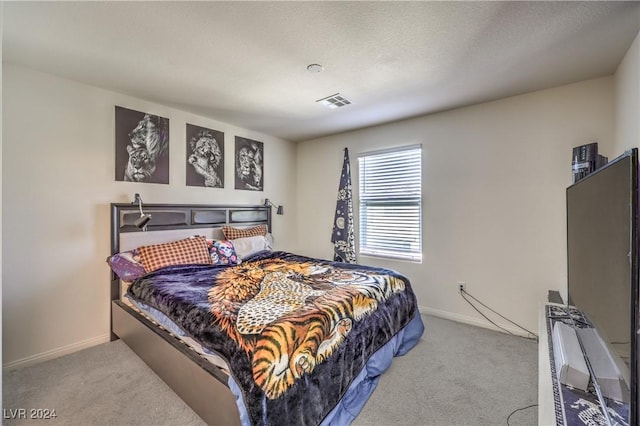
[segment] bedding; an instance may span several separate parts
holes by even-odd
[[[146,274],[144,267],[141,263],[137,249],[132,250],[115,254],[107,258],[107,262],[113,271],[121,280],[129,282]]]
[[[237,255],[242,259],[246,258],[260,251],[267,250],[272,250],[271,245],[265,236],[254,236],[248,237],[238,238],[232,241],[234,245]]]
[[[246,228],[240,228],[229,226],[223,226],[222,231],[226,239],[232,240],[240,238],[255,236],[266,236],[268,232],[267,225],[257,225],[257,226]]]
[[[391,270],[319,260],[283,252],[262,251],[246,259],[239,266],[205,265],[175,265],[163,268],[138,279],[129,287],[128,294],[134,300],[160,311],[208,350],[219,354],[227,361],[233,381],[229,388],[237,387],[242,420],[246,424],[281,424],[283,419],[292,424],[318,424],[355,415],[344,409],[346,391],[355,386],[356,394],[364,387],[374,390],[376,375],[369,372],[370,362],[380,353],[403,354],[416,344],[423,331],[415,297],[407,278]],[[361,409],[367,395],[358,402]]]
[[[207,246],[206,238],[202,236],[194,236],[180,240],[167,243],[157,244],[138,247],[140,262],[144,267],[145,271],[152,272],[167,266],[182,264],[212,264],[213,262]]]
[[[237,253],[233,242],[229,240],[215,240],[207,239],[206,241],[213,264],[220,265],[235,265],[241,263],[241,260]]]

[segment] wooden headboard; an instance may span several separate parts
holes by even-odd
[[[147,224],[146,233],[133,224],[140,216],[138,204],[118,203],[111,203],[111,254],[132,249],[145,244],[154,244],[171,241],[194,235],[203,235],[208,238],[223,239],[221,230],[222,226],[229,225],[241,228],[265,223],[271,233],[271,207],[260,205],[209,205],[187,204],[143,204],[143,213],[151,215],[151,219]],[[119,299],[119,280],[112,272],[111,277],[111,300]]]

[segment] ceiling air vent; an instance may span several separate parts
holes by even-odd
[[[326,106],[333,109],[343,107],[352,103],[352,102],[340,94],[339,93],[317,100],[316,102]]]

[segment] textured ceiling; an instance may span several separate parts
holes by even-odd
[[[156,102],[289,140],[298,141],[583,80],[613,74],[640,28],[640,2],[210,2],[3,2],[3,60],[103,88]],[[339,92],[354,103],[341,109],[327,109],[314,101]],[[305,69],[311,63],[323,64],[325,72],[312,74]]]

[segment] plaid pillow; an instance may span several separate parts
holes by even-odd
[[[222,231],[225,236],[226,240],[232,240],[240,238],[244,238],[254,236],[266,236],[267,232],[267,225],[260,225],[249,228],[238,228],[227,226],[222,226]]]
[[[206,238],[202,236],[198,236],[168,243],[139,247],[138,250],[141,262],[147,272],[151,272],[166,266],[185,264],[212,264],[212,260],[209,254]]]

